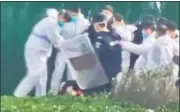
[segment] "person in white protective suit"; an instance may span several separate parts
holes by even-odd
[[[167,32],[167,26],[164,24],[160,24],[162,23],[158,24],[157,25],[157,31],[156,29],[157,34],[156,41],[153,46],[149,51],[147,55],[146,71],[147,70],[153,70],[161,68],[168,67],[168,68],[173,67],[172,64],[173,58],[178,51],[177,50],[176,44],[174,40],[168,35],[167,36],[166,30]],[[174,73],[174,69],[173,72],[170,76],[171,83],[175,84],[176,80],[177,82],[178,76],[178,71],[176,71],[177,73]]]
[[[149,70],[157,69],[159,68],[168,66],[171,62],[172,63],[174,55],[177,53],[177,48],[174,40],[168,35],[167,35],[166,31],[167,33],[167,25],[163,24],[159,22],[159,24],[157,24],[157,28],[156,30],[157,34],[156,41],[153,46],[148,53],[147,57],[147,61],[146,68]]]
[[[86,30],[89,26],[90,23],[89,22],[87,19],[85,19],[80,10],[81,9],[75,6],[75,8],[73,7],[67,9],[67,13],[70,15],[72,20],[71,21],[67,23],[62,27],[61,34],[63,36],[64,40],[66,40],[74,38],[75,36],[82,35],[80,34]],[[55,95],[59,92],[59,88],[61,84],[62,75],[67,65],[67,72],[66,76],[67,80],[71,80],[71,71],[69,66],[68,65],[64,55],[62,52],[59,52],[56,58],[56,62],[60,63],[57,66],[57,72],[54,72],[52,77],[51,82],[50,92],[54,94]],[[79,44],[77,43],[76,43],[74,44]],[[60,68],[62,69],[59,69]]]
[[[152,21],[147,21],[143,23],[142,26],[143,41],[142,45],[141,43],[140,45],[125,41],[121,41],[120,44],[122,48],[123,49],[129,52],[131,52],[135,54],[139,55],[139,57],[136,62],[135,65],[134,69],[135,69],[136,72],[142,70],[140,69],[144,69],[146,62],[146,58],[148,50],[152,47],[154,42],[155,42],[155,27],[156,27],[154,22]]]
[[[64,74],[65,64],[64,65],[65,60],[63,55],[61,51],[62,50],[58,50],[56,54],[55,64],[55,68],[52,74],[51,80],[49,93],[55,95],[57,95],[59,90],[59,86],[63,77]],[[64,16],[68,21],[69,22],[71,21],[71,17],[67,12],[66,10],[62,10],[62,15],[64,15]],[[60,24],[60,34],[62,29],[62,28],[64,25],[64,23],[60,22],[57,23]]]
[[[177,26],[175,22],[171,21],[167,21],[167,33],[166,31],[167,35],[168,35],[175,41],[175,45],[174,46],[176,50],[175,51],[175,55],[174,53],[175,56],[173,57],[178,56],[179,56],[179,31],[177,30]],[[172,78],[175,78],[176,79],[178,75],[179,71],[179,67],[177,63],[176,65],[173,61],[172,63],[173,71],[172,70],[173,74],[172,72]]]
[[[168,20],[167,23],[167,34],[173,39],[177,38],[179,34],[178,33],[177,26],[175,22]]]
[[[148,52],[145,52],[147,53],[143,55],[144,61],[143,66],[143,70],[154,70],[163,67],[165,67],[172,63],[172,60],[174,56],[177,52],[176,45],[174,40],[170,38],[170,36],[166,34],[167,29],[167,25],[163,23],[159,22],[157,25],[157,27],[155,37],[156,38],[154,42],[151,43],[153,44],[148,44],[149,48],[148,47]],[[173,74],[171,78],[172,84],[173,82],[174,84],[178,77]],[[136,73],[138,76],[140,69],[136,68]],[[123,46],[123,45],[121,42],[120,44]],[[138,64],[138,61],[135,63]],[[146,47],[145,49],[147,50]],[[142,57],[141,55],[140,57]]]
[[[14,96],[19,97],[25,97],[34,87],[35,89],[35,96],[37,97],[44,96],[46,95],[47,83],[47,61],[48,59],[51,55],[53,46],[58,49],[60,48],[62,40],[62,36],[59,35],[60,25],[61,27],[62,23],[67,22],[66,18],[59,13],[58,12],[56,9],[48,9],[46,13],[47,13],[47,16],[37,23],[34,27],[25,45],[25,61],[27,69],[27,71],[26,75],[20,83],[16,89],[14,93]]]
[[[167,21],[167,35],[169,35],[177,44],[177,48],[179,48],[179,29],[178,31],[177,26],[175,22],[171,21]],[[177,55],[179,55],[178,52]]]
[[[66,10],[68,11],[67,12],[71,15],[72,19],[72,21],[68,23],[63,26],[61,34],[62,34],[65,40],[67,39],[71,39],[76,36],[80,35],[88,28],[90,24],[88,20],[82,16],[81,9],[79,8],[70,8]]]
[[[114,22],[112,26],[112,27],[115,31],[121,38],[121,40],[130,42],[131,40],[132,42],[133,37],[133,33],[136,29],[136,27],[132,28],[134,27],[131,25],[126,25],[124,22],[124,18],[122,14],[118,13],[117,12],[114,16],[115,21]],[[130,55],[129,52],[128,52],[124,50],[122,52],[122,66],[123,72],[124,70],[129,68]]]

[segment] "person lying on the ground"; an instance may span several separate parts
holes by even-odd
[[[84,95],[82,91],[79,87],[77,83],[75,82],[77,81],[72,80],[68,80],[70,81],[62,82],[59,89],[59,93],[62,94],[68,94],[74,96],[83,96]]]

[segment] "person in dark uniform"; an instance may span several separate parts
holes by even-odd
[[[117,35],[111,32],[107,27],[106,17],[102,14],[97,14],[93,19],[93,25],[95,30],[97,34],[97,36],[94,43],[93,44],[95,50],[102,65],[106,73],[110,83],[105,87],[107,91],[110,91],[110,84],[113,77],[117,77],[115,76],[120,72],[121,72],[122,55],[121,54],[121,47],[117,44],[120,39],[119,35]]]
[[[108,31],[109,29],[112,33],[113,29],[112,27],[113,21],[113,12],[114,10],[112,6],[110,5],[105,5],[104,8],[103,8],[101,13],[105,15],[105,20],[107,21],[107,25]],[[91,24],[87,30],[84,31],[89,33],[90,40],[91,38],[91,42],[93,45],[96,39],[95,37],[97,37],[97,34],[94,28],[93,24]]]
[[[74,81],[69,81],[63,84],[62,88],[61,90],[65,92],[70,94],[74,94],[77,96],[82,95],[82,91],[86,96],[88,94],[104,92],[104,91],[109,92],[111,87],[111,81],[113,77],[117,77],[116,76],[120,71],[121,73],[121,62],[122,64],[121,48],[118,43],[120,39],[121,39],[119,35],[117,35],[109,30],[107,27],[107,23],[106,18],[104,14],[98,14],[93,18],[92,25],[95,31],[96,35],[94,42],[92,44],[97,54],[99,60],[109,80],[109,83],[105,85],[98,87],[86,90],[80,90],[76,82]],[[88,32],[89,34],[92,32]]]
[[[147,15],[143,16],[141,20],[137,23],[135,23],[135,25],[137,28],[137,29],[134,33],[134,37],[132,42],[136,44],[142,44],[143,40],[142,29],[142,24],[147,21],[155,21],[155,17],[152,15]],[[129,70],[134,70],[134,66],[137,59],[138,59],[139,55],[133,54],[135,53],[130,53],[130,63]]]

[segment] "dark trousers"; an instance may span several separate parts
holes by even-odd
[[[140,55],[138,55],[131,53],[130,54],[130,63],[129,70],[133,70],[134,68],[135,63],[139,56]]]

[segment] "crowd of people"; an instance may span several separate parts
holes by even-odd
[[[61,10],[59,12],[55,9],[47,9],[47,16],[38,22],[34,27],[25,45],[25,52],[24,52],[27,71],[26,75],[20,83],[14,92],[14,96],[19,97],[23,97],[27,95],[35,87],[35,97],[43,96],[47,95],[47,61],[51,55],[53,47],[56,49],[56,53],[55,68],[52,74],[51,84],[49,92],[56,96],[59,92],[59,91],[72,94],[78,96],[82,95],[85,90],[82,90],[74,79],[62,81],[63,75],[69,76],[74,75],[69,72],[65,74],[64,73],[65,68],[67,67],[67,72],[70,68],[66,60],[62,51],[62,47],[66,40],[72,39],[76,37],[82,35],[87,34],[90,40],[94,50],[105,73],[108,80],[108,83],[95,88],[100,91],[110,91],[112,78],[117,76],[118,73],[123,72],[126,68],[130,71],[134,71],[135,74],[139,74],[140,70],[153,70],[157,69],[161,67],[172,65],[174,71],[172,75],[176,76],[175,80],[178,80],[178,68],[177,59],[174,63],[175,58],[179,57],[179,31],[177,28],[176,23],[164,17],[157,18],[153,15],[149,14],[143,16],[137,23],[131,24],[126,23],[122,14],[114,11],[112,6],[106,4],[101,12],[95,15],[91,21],[85,18],[81,11],[80,7],[76,7],[76,6]]]

